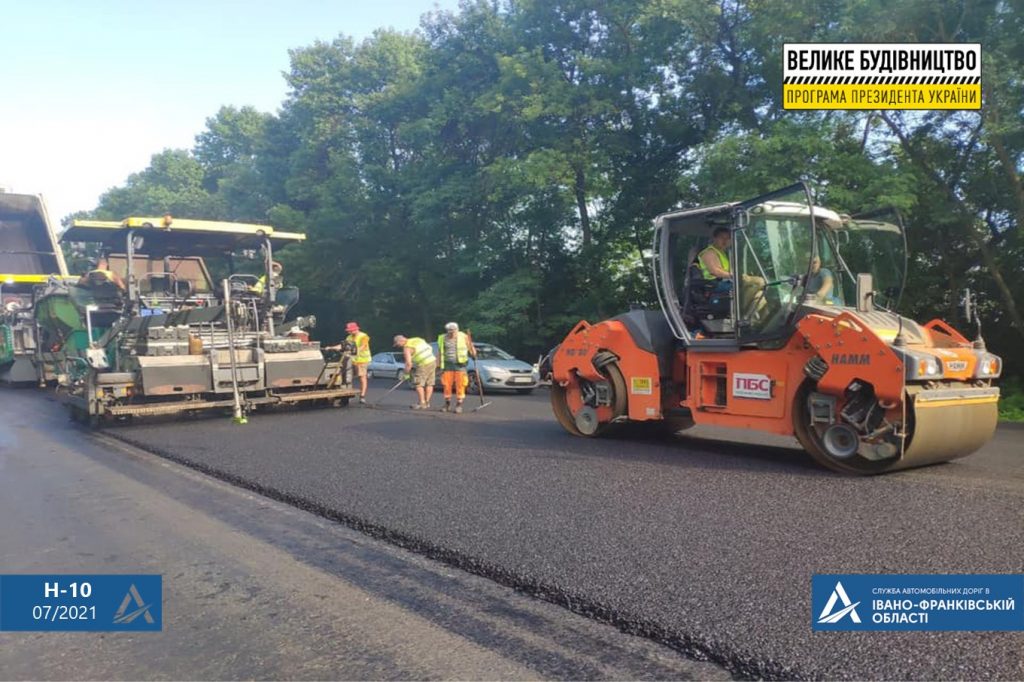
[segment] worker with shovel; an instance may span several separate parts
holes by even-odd
[[[460,331],[457,323],[451,321],[445,325],[445,333],[438,336],[438,352],[440,356],[441,380],[445,402],[441,410],[445,412],[452,411],[457,414],[462,413],[466,390],[469,382],[467,367],[469,357],[476,359],[477,353],[472,341],[466,333]],[[453,388],[456,398],[455,406],[451,403]]]
[[[436,359],[430,345],[425,339],[418,337],[408,338],[402,335],[396,335],[393,340],[395,347],[403,349],[406,375],[410,378],[417,392],[419,400],[417,404],[411,405],[412,409],[423,410],[428,409],[434,388],[436,368]]]
[[[326,350],[332,350],[341,351],[347,348],[354,356],[352,362],[355,373],[360,382],[359,405],[366,405],[366,396],[368,388],[368,366],[371,361],[370,340],[369,335],[362,331],[356,322],[352,321],[347,323],[345,329],[347,336],[344,343],[325,347]]]

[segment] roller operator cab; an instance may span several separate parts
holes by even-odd
[[[987,352],[979,334],[972,342],[940,319],[921,325],[896,313],[906,274],[906,235],[894,209],[850,216],[814,205],[807,187],[802,183],[751,200],[670,212],[655,219],[652,265],[661,311],[636,310],[597,324],[579,322],[549,357],[553,412],[564,428],[575,435],[596,436],[623,422],[646,422],[676,432],[698,423],[793,435],[820,464],[847,473],[871,474],[934,463],[970,454],[991,439],[996,426],[999,391],[992,383],[1001,373],[1001,358]],[[713,277],[699,259],[718,232],[716,262],[732,274],[728,281]]]

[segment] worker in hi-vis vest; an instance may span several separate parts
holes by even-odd
[[[370,339],[369,335],[362,331],[357,322],[347,322],[345,330],[347,334],[344,344],[324,347],[329,350],[342,350],[345,345],[349,351],[354,354],[353,365],[356,375],[360,381],[360,388],[359,403],[365,406],[368,387],[368,366],[371,361]]]
[[[275,260],[271,266],[271,271],[275,290],[279,290],[283,285],[283,265]],[[251,287],[251,292],[262,295],[266,289],[267,278],[265,273],[258,278],[256,283]]]
[[[467,368],[469,357],[477,358],[477,353],[472,341],[466,333],[460,331],[457,323],[451,321],[445,325],[445,332],[438,337],[438,352],[441,372],[441,382],[445,401],[442,411],[453,411],[457,414],[462,413],[464,401],[468,384],[468,372]],[[454,391],[456,401],[453,407],[451,400]]]
[[[714,291],[721,293],[735,290],[735,277],[730,258],[730,253],[733,239],[731,229],[720,225],[713,230],[711,243],[698,254],[697,263],[704,280],[716,280]],[[742,287],[740,294],[741,309],[748,311],[753,309],[759,312],[765,307],[766,303],[762,290],[766,281],[761,276],[742,274],[740,280]]]
[[[393,340],[395,347],[403,349],[406,374],[410,379],[416,390],[419,400],[417,404],[411,405],[412,409],[424,410],[428,409],[434,389],[436,369],[436,359],[431,346],[425,339],[418,337],[408,338],[402,335],[396,335]]]

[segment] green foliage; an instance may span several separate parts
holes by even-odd
[[[1024,382],[1018,377],[1012,377],[1004,381],[1000,382],[1000,389],[1002,394],[999,405],[999,413],[1001,419],[1020,422],[1024,422]]]
[[[288,281],[302,287],[303,308],[319,316],[321,337],[337,339],[346,320],[357,319],[379,342],[397,332],[432,336],[451,318],[473,329],[477,336],[528,355],[552,346],[579,318],[598,320],[654,298],[642,251],[649,247],[652,218],[673,207],[747,198],[802,179],[814,185],[818,203],[849,212],[894,205],[905,215],[913,255],[903,310],[915,318],[958,321],[958,290],[967,285],[981,293],[986,339],[1012,373],[1024,373],[1017,301],[1024,300],[1024,244],[1019,233],[1024,207],[1020,170],[1024,165],[1024,19],[1005,2],[845,0],[478,0],[464,2],[457,12],[433,12],[413,34],[381,30],[359,43],[343,36],[290,51],[289,95],[276,115],[227,106],[209,118],[192,151],[168,150],[154,156],[149,166],[103,196],[94,217],[113,219],[140,213],[264,222],[308,234],[308,242],[280,254]],[[780,104],[782,44],[811,41],[984,42],[985,108],[978,112],[785,112]]]

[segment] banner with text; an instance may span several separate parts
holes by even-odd
[[[981,44],[898,44],[786,43],[784,47],[783,100],[785,109],[839,109],[860,110],[905,109],[928,110],[936,109],[975,110],[981,108]]]
[[[821,574],[812,576],[811,621],[813,630],[1024,630],[1024,574]]]
[[[12,575],[0,575],[0,631],[158,631],[162,629],[162,576],[149,574],[49,575],[16,574]]]

